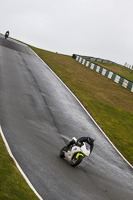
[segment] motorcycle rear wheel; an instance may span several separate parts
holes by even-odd
[[[59,155],[60,155],[61,158],[64,158],[65,157],[64,152],[66,148],[67,147],[63,147],[60,151]]]

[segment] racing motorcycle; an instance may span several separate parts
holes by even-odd
[[[6,31],[5,35],[5,39],[7,39],[9,35]]]
[[[82,146],[75,145],[77,144],[71,145],[73,146],[68,149],[67,148],[65,145],[62,149],[61,149],[59,154],[61,158],[65,158],[70,162],[71,166],[75,167],[76,166],[80,164],[85,157],[90,155],[90,150],[86,145],[84,142]],[[78,140],[74,137],[71,139],[75,140],[75,144],[77,141]]]

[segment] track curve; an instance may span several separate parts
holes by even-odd
[[[0,34],[0,122],[5,136],[15,158],[31,182],[43,199],[48,200],[77,200],[81,199],[86,200],[90,199],[107,200],[114,200],[118,199],[125,200],[132,200],[133,196],[133,171],[125,161],[120,156],[104,136],[89,116],[84,110],[79,103],[56,76],[51,71],[36,55],[30,48],[25,45],[10,39],[6,40]],[[83,161],[77,168],[73,168],[64,160],[60,159],[58,155],[61,148],[65,143],[67,138],[86,136],[88,132],[93,132],[96,136],[96,142],[94,150],[89,159]]]

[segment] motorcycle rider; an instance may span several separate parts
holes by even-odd
[[[70,148],[71,147],[75,144],[76,145],[81,147],[83,144],[83,142],[88,143],[90,146],[90,153],[91,153],[94,147],[95,136],[93,135],[91,135],[87,137],[83,137],[79,138],[76,142],[74,139],[71,140],[69,144],[66,145],[66,150],[67,152]]]
[[[5,40],[8,36],[9,38],[9,31],[6,31],[5,36]]]

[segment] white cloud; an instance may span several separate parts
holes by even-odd
[[[75,53],[100,57],[108,59],[123,64],[126,62],[133,64],[132,52],[133,46],[132,36],[133,34],[133,26],[132,22],[133,14],[133,0],[33,0],[25,0],[21,1],[13,0],[9,0],[1,2],[1,10],[0,14],[1,22],[1,33],[3,33],[9,29],[11,34],[10,36],[28,43],[35,46],[49,50],[71,55],[71,54]]]

